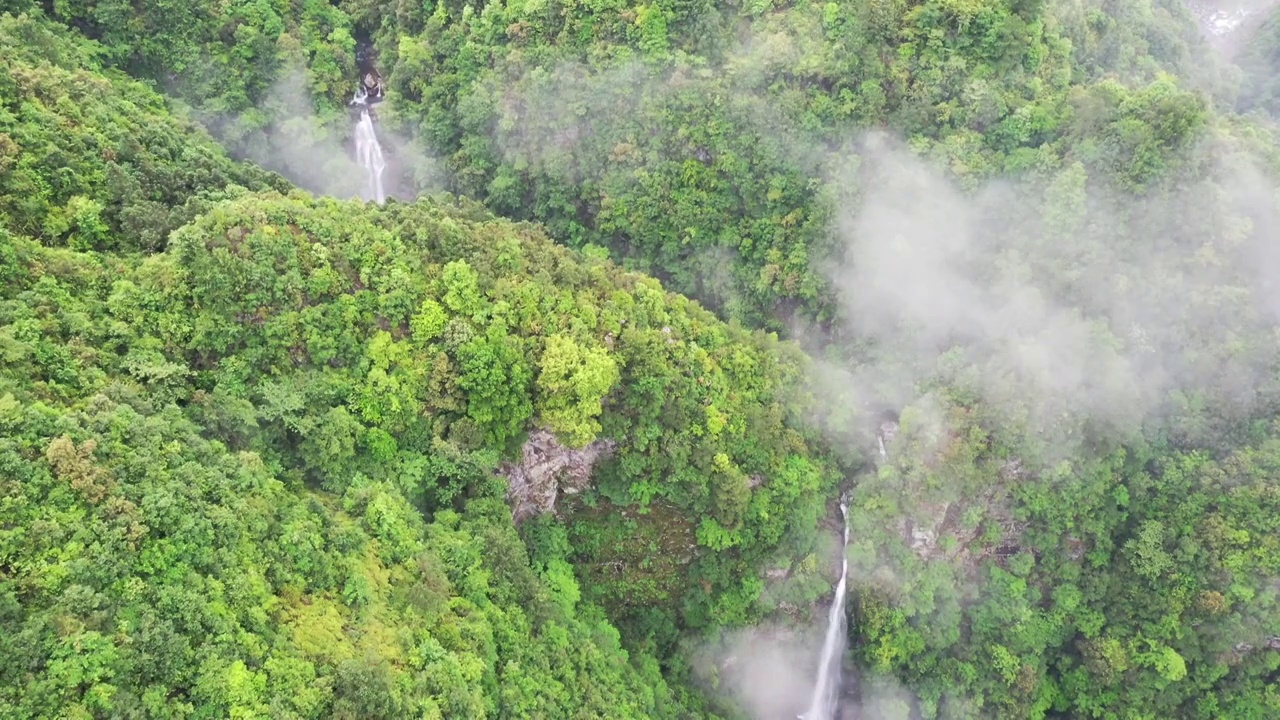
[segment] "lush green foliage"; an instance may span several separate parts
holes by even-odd
[[[1177,391],[1149,402],[1124,388],[1106,387],[1112,405],[1134,404],[1125,418],[1090,418],[1092,408],[1059,408],[1010,376],[991,399],[992,386],[966,387],[966,377],[1005,372],[959,354],[936,380],[946,408],[971,408],[941,423],[956,444],[909,446],[894,455],[909,465],[859,480],[853,517],[863,578],[889,572],[884,594],[863,583],[855,629],[862,666],[907,681],[925,717],[1041,717],[1050,712],[1092,717],[1266,717],[1277,701],[1264,687],[1277,666],[1274,652],[1258,650],[1277,611],[1267,569],[1258,581],[1220,574],[1232,552],[1191,542],[1202,535],[1190,497],[1199,493],[1232,531],[1256,539],[1277,531],[1256,509],[1274,501],[1265,474],[1253,475],[1256,490],[1227,497],[1219,481],[1170,471],[1197,457],[1205,468],[1227,467],[1244,442],[1265,445],[1268,433],[1249,420],[1273,411],[1275,347],[1251,279],[1202,271],[1208,247],[1227,259],[1239,250],[1217,230],[1250,216],[1221,199],[1236,190],[1222,159],[1272,142],[1255,129],[1213,116],[1211,102],[1173,73],[1195,74],[1199,60],[1185,8],[1124,3],[837,3],[553,7],[491,2],[480,10],[441,3],[432,14],[397,13],[369,22],[390,77],[394,118],[448,158],[455,188],[506,215],[537,220],[570,245],[597,246],[736,317],[763,325],[805,314],[837,328],[851,321],[834,302],[822,265],[849,243],[877,241],[833,232],[836,217],[881,181],[844,143],[856,129],[885,123],[965,188],[1012,176],[1024,187],[980,229],[994,269],[979,276],[993,283],[1030,277],[1049,300],[1106,319],[1109,295],[1182,313],[1158,313],[1150,352],[1187,358]],[[899,371],[917,361],[909,335],[869,352],[857,336],[829,353],[842,363],[871,356],[874,369]],[[902,516],[937,521],[947,552],[926,560],[904,546]],[[1103,329],[1097,353],[1133,357],[1140,345],[1119,322]],[[1266,369],[1246,403],[1230,379],[1245,364]],[[1211,617],[1197,615],[1201,595],[1226,598]],[[1168,424],[1144,428],[1143,408],[1157,407]],[[1066,437],[1072,454],[1066,466],[1048,462]],[[1146,286],[1130,292],[1124,268],[1139,268]],[[1011,474],[1000,471],[1015,459],[1034,470]],[[1104,646],[1114,666],[1108,675],[1096,659]],[[1140,556],[1169,558],[1139,572]],[[650,557],[671,555],[656,537]]]
[[[868,384],[910,380],[876,402],[906,400],[898,436],[878,470],[857,473],[850,563],[855,568],[852,657],[866,674],[892,676],[914,693],[910,711],[924,718],[1270,718],[1276,716],[1278,335],[1274,331],[1275,140],[1261,120],[1243,122],[1223,109],[1274,111],[1275,21],[1266,24],[1236,70],[1205,56],[1181,2],[53,2],[51,12],[103,44],[51,34],[38,22],[4,19],[0,89],[5,464],[0,606],[7,633],[4,703],[33,716],[73,707],[104,716],[160,705],[217,715],[637,715],[701,712],[703,700],[688,690],[688,657],[679,650],[696,632],[749,623],[780,605],[806,605],[825,590],[813,551],[837,469],[800,421],[820,418],[835,445],[868,444],[857,418],[867,402],[851,387],[824,387],[823,403],[805,396],[811,367],[791,345],[726,324],[653,281],[606,260],[661,278],[735,321],[774,329],[817,319],[828,360]],[[358,36],[370,36],[389,84],[383,129],[396,129],[445,161],[453,191],[536,226],[496,221],[469,200],[394,204],[381,209],[291,195],[267,175],[225,160],[153,95],[98,66],[114,64],[186,100],[236,152],[317,130],[280,121],[296,84],[321,125],[340,133]],[[861,130],[885,126],[944,171],[984,218],[968,229],[981,237],[949,256],[932,241],[962,224],[903,231],[915,266],[977,265],[962,281],[1028,293],[940,339],[904,321],[880,334],[858,326],[859,301],[891,316],[895,304],[876,301],[875,277],[834,288],[826,263],[861,259],[882,238],[853,218],[868,200],[892,204],[882,155],[849,143]],[[597,468],[593,487],[523,526],[519,544],[492,470],[518,453],[525,431],[549,427],[569,446],[609,438],[618,450]],[[784,582],[766,584],[764,567],[790,569]],[[927,196],[894,219],[926,213]]]
[[[760,587],[743,579],[789,532],[803,550],[830,480],[812,460],[803,436],[787,426],[789,415],[803,411],[801,356],[773,339],[725,326],[684,298],[666,295],[651,279],[614,270],[605,260],[581,262],[527,228],[491,223],[478,208],[451,209],[423,203],[372,212],[347,204],[251,198],[221,206],[174,235],[172,256],[184,281],[163,306],[196,308],[183,322],[155,320],[182,333],[158,339],[166,347],[186,347],[201,367],[194,384],[224,401],[262,403],[274,420],[287,463],[301,468],[308,479],[340,493],[354,473],[401,478],[411,501],[431,513],[467,489],[440,484],[425,458],[447,447],[483,466],[512,451],[524,428],[543,424],[559,431],[567,444],[582,445],[599,435],[621,443],[611,460],[597,472],[599,487],[582,500],[643,508],[653,503],[673,506],[710,553],[689,553],[713,585],[708,595],[688,589],[644,599],[652,611],[682,606],[688,625],[745,621],[751,614],[721,608],[730,592],[734,607],[749,608]],[[603,562],[575,543],[583,562]],[[620,568],[623,579],[641,568]],[[675,575],[667,583],[691,584]]]
[[[232,163],[200,128],[169,116],[161,97],[117,73],[102,73],[97,61],[101,48],[45,25],[0,17],[0,171],[5,179],[0,194],[0,209],[11,228],[51,244],[68,245],[76,249],[153,250],[164,247],[169,233],[221,196],[229,183],[253,189],[287,187],[283,180],[252,167]]]
[[[167,201],[198,218],[173,234],[166,252],[144,257],[117,251],[151,247],[127,221],[49,232],[67,204],[92,203],[127,217],[149,207],[138,200],[102,195],[122,183],[84,184],[24,206],[19,193],[34,171],[5,173],[0,193],[18,208],[4,218],[2,331],[3,485],[4,715],[23,718],[64,714],[269,717],[661,716],[688,712],[660,678],[652,650],[669,657],[681,630],[748,622],[768,609],[755,574],[763,560],[810,551],[823,496],[836,480],[789,423],[804,408],[803,357],[774,338],[728,326],[654,281],[556,247],[532,227],[497,222],[471,203],[427,202],[372,211],[362,205],[225,188],[220,203],[197,184],[166,184]],[[80,124],[86,138],[106,138],[134,122],[176,128],[154,96],[127,81],[108,82],[91,71],[13,64],[10,76],[25,78],[10,126],[17,168],[35,167],[42,153],[79,136],[48,133],[50,147],[35,142],[39,127]],[[494,467],[537,424],[552,428],[571,446],[608,436],[619,444],[571,528],[546,518],[529,527],[529,549],[517,538]],[[208,177],[219,188],[256,171],[230,162],[208,145],[153,158],[165,134],[114,169],[143,178]],[[664,541],[688,539],[660,569],[636,558],[634,518],[651,512],[666,518]],[[4,37],[40,38],[48,58],[93,48],[69,44],[31,20],[4,18]],[[573,566],[612,568],[610,581],[579,586]],[[59,80],[97,90],[57,102],[47,89]],[[629,658],[601,607],[623,624],[634,649]]]
[[[743,581],[788,532],[799,549],[811,541],[822,476],[783,419],[770,341],[730,330],[645,279],[583,264],[526,232],[427,204],[352,217],[351,205],[250,196],[216,208],[175,235],[171,251],[139,263],[8,240],[6,305],[7,527],[46,530],[9,536],[5,549],[15,634],[9,673],[54,662],[42,630],[79,606],[98,609],[66,643],[96,642],[103,654],[76,658],[97,668],[35,675],[50,686],[11,682],[13,712],[41,714],[68,702],[109,714],[137,706],[214,709],[225,698],[255,712],[394,717],[438,707],[449,716],[603,713],[666,714],[669,701],[653,666],[631,671],[593,603],[575,616],[579,586],[564,561],[617,564],[618,549],[567,543],[562,526],[543,524],[532,570],[491,472],[498,451],[543,413],[552,427],[567,416],[559,396],[593,404],[567,438],[583,442],[599,426],[623,444],[604,484],[618,505],[680,507],[680,526],[702,516],[701,552],[691,547],[657,579],[642,564],[619,565],[621,582],[657,584],[642,600],[658,630],[746,621],[758,615],[759,582]],[[156,630],[177,644],[162,671],[142,672],[135,663],[162,663],[137,634]],[[569,374],[587,389],[551,396],[569,353],[588,359]],[[632,393],[617,393],[602,414],[600,386],[624,378]],[[572,690],[574,673],[586,673],[594,690]],[[770,481],[752,492],[746,474],[766,473]],[[611,607],[622,601],[594,590],[585,596]],[[585,518],[573,532],[588,539],[599,534]],[[595,336],[613,332],[612,353]],[[20,698],[49,702],[43,712]]]
[[[120,366],[123,359],[108,352],[75,363],[84,392],[60,403],[39,386],[14,382],[37,361],[13,363],[4,375],[4,440],[0,442],[5,531],[1,547],[8,570],[0,584],[0,621],[4,622],[1,710],[6,717],[89,717],[396,718],[407,717],[649,717],[680,713],[651,658],[629,663],[616,632],[597,610],[575,608],[573,576],[544,580],[531,566],[500,497],[472,499],[462,512],[442,509],[428,524],[391,481],[358,478],[340,495],[307,491],[288,469],[273,468],[255,451],[229,449],[172,403],[146,390],[156,373],[141,381]],[[42,274],[4,303],[5,332],[26,325],[5,347],[10,359],[97,338],[75,323],[88,318],[116,324],[109,308],[110,268],[99,259],[60,253],[58,272]],[[65,289],[70,282],[96,281],[103,295],[73,298]]]
[[[101,54],[108,60],[134,74],[154,79],[179,95],[196,101],[203,109],[215,113],[244,112],[261,101],[283,73],[303,72],[306,87],[324,109],[335,112],[349,94],[355,72],[355,42],[348,16],[330,3],[313,0],[295,3],[266,0],[220,4],[159,0],[125,3],[114,0],[61,0],[49,4],[54,18],[70,22],[101,43]]]
[[[897,674],[917,693],[926,716],[966,718],[993,711],[999,717],[1266,718],[1280,710],[1280,699],[1271,680],[1280,665],[1276,652],[1266,650],[1280,605],[1276,586],[1279,495],[1275,477],[1280,428],[1270,424],[1255,429],[1258,440],[1216,461],[1203,452],[1177,452],[1164,447],[1134,447],[1095,458],[1079,456],[1036,478],[1011,457],[1015,451],[981,426],[972,411],[953,410],[945,437],[933,436],[928,414],[915,407],[905,414],[892,461],[857,485],[850,560],[859,575],[873,579],[861,590],[854,616],[861,641],[856,653],[871,672]],[[898,531],[903,516],[935,536],[912,548],[877,540]]]
[[[836,152],[858,128],[887,123],[966,184],[1007,172],[1041,178],[1076,161],[1135,186],[1149,185],[1180,151],[1198,122],[1200,98],[1180,88],[1162,71],[1179,67],[1188,50],[1176,37],[1167,40],[1167,63],[1143,62],[1138,41],[1034,2],[830,2],[802,2],[779,9],[758,2],[732,8],[705,3],[621,7],[488,3],[481,12],[441,2],[432,15],[400,13],[369,21],[389,74],[396,119],[448,159],[456,190],[511,216],[537,220],[569,245],[592,243],[741,319],[772,325],[795,314],[826,316],[825,278],[816,270],[832,250],[830,198],[818,183],[845,168],[849,152]],[[1135,9],[1130,33],[1160,35],[1159,24]],[[1187,121],[1160,124],[1145,109],[1155,102]],[[1090,79],[1116,70],[1139,80],[1137,86]],[[748,29],[742,42],[729,40],[727,29],[742,22]]]
[[[856,128],[886,123],[911,138],[913,145],[970,182],[1002,173],[1046,173],[1079,160],[1143,185],[1159,174],[1151,165],[1177,150],[1189,125],[1154,126],[1139,110],[1151,95],[1185,94],[1162,74],[1189,65],[1186,26],[1147,6],[1025,3],[805,2],[780,8],[764,2],[728,8],[709,3],[547,5],[521,2],[377,4],[350,0],[334,5],[307,2],[293,10],[277,3],[238,5],[224,16],[178,3],[147,3],[128,13],[110,3],[60,4],[55,16],[76,21],[105,42],[112,60],[157,80],[197,106],[232,147],[309,175],[314,170],[264,149],[274,141],[312,147],[341,127],[340,102],[354,80],[355,35],[372,35],[391,91],[384,118],[447,162],[452,189],[509,216],[540,221],[556,238],[575,246],[594,244],[741,320],[774,326],[794,314],[825,315],[824,279],[813,267],[831,251],[829,201],[815,180],[840,170],[830,155]],[[1118,136],[1101,157],[1080,144],[1079,124],[1110,121]],[[1083,81],[1116,73],[1138,80],[1137,87],[1113,83],[1084,94],[1108,96],[1101,109],[1081,104]],[[302,72],[305,108],[276,108],[295,101],[278,86]],[[291,114],[312,110],[331,128],[302,130]],[[729,30],[741,23],[749,28],[742,42]]]

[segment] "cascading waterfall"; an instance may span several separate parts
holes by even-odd
[[[381,205],[385,200],[382,178],[386,165],[369,110],[369,93],[363,82],[358,88],[351,105],[359,108],[359,116],[356,123],[354,135],[356,150],[356,160],[366,175],[366,192],[365,197]]]
[[[846,642],[845,609],[847,574],[847,561],[846,552],[849,536],[849,529],[847,517],[847,496],[842,496],[839,506],[843,525],[843,543],[841,549],[842,568],[829,613],[827,630],[821,652],[817,679],[808,710],[800,716],[800,720],[833,720],[838,705],[837,701],[840,687],[842,658]]]

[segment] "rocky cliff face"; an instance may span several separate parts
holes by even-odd
[[[1277,5],[1277,0],[1189,0],[1186,5],[1197,21],[1202,35],[1209,45],[1230,58],[1246,43]]]
[[[611,440],[598,440],[581,449],[571,449],[561,444],[550,431],[536,430],[530,434],[522,449],[519,463],[504,463],[497,472],[508,481],[508,497],[512,504],[514,520],[519,522],[529,517],[554,510],[556,501],[561,494],[576,494],[588,486],[592,470],[596,462],[613,451],[617,444]]]

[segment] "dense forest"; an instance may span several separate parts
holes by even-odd
[[[387,1],[8,0],[0,5],[0,717],[475,718],[782,717],[804,710],[839,560],[837,497],[848,501],[847,717],[909,719],[1043,718],[1261,720],[1280,716],[1280,134],[1280,11],[1259,3],[1221,6],[1246,20],[1218,36],[1203,4],[1170,0],[864,0],[857,2]],[[357,200],[348,102],[369,63],[386,82],[377,116],[394,198],[381,205]]]

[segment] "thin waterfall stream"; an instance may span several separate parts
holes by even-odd
[[[829,612],[827,628],[819,660],[818,674],[809,706],[799,720],[833,720],[838,707],[838,699],[841,682],[841,668],[847,637],[845,610],[847,575],[847,560],[846,553],[849,537],[849,528],[847,516],[847,496],[842,496],[839,506],[843,525],[843,543],[841,547],[841,572]]]
[[[386,196],[383,184],[383,174],[386,164],[382,148],[379,142],[370,110],[372,104],[382,98],[382,83],[371,74],[367,74],[358,86],[354,97],[350,105],[358,110],[354,133],[356,161],[365,174],[366,183],[362,197],[380,204],[385,203]]]

